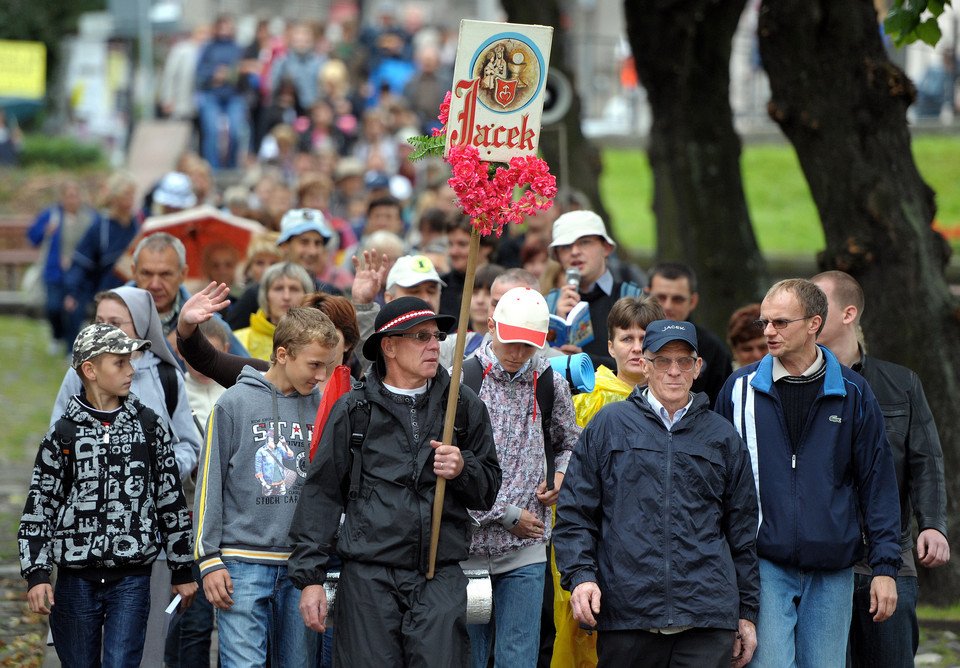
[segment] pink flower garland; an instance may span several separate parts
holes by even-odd
[[[550,174],[548,164],[543,160],[533,156],[513,157],[507,167],[497,167],[491,180],[489,165],[481,160],[478,149],[472,145],[452,146],[445,160],[452,166],[452,177],[447,181],[458,197],[458,207],[470,217],[475,228],[483,236],[495,233],[499,238],[506,223],[521,223],[526,215],[550,207],[557,192],[555,177]],[[448,119],[451,95],[448,91],[440,108],[438,119],[445,127],[441,130],[433,129],[434,136],[442,136]],[[517,201],[513,200],[514,189],[529,186]]]

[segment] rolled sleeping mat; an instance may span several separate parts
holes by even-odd
[[[549,360],[553,369],[565,377],[570,385],[572,394],[592,392],[595,386],[595,374],[592,361],[587,353],[578,353],[570,356],[565,355],[553,357]]]
[[[488,570],[463,570],[468,579],[467,587],[466,624],[486,624],[490,621],[492,610],[492,585]],[[340,574],[339,570],[328,571],[324,587],[328,604],[327,616],[325,623],[329,628],[335,621],[335,609],[336,591]]]

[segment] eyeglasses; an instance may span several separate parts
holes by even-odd
[[[402,338],[415,339],[421,343],[427,343],[431,338],[435,338],[439,342],[445,341],[448,333],[439,331],[431,332],[421,331],[423,332],[411,333],[404,333],[389,335],[392,338]]]
[[[95,321],[98,324],[106,324],[110,325],[119,329],[128,324],[132,324],[133,320],[105,319],[101,317],[97,317]]]
[[[776,330],[783,330],[791,323],[812,318],[812,315],[811,315],[789,320],[780,318],[771,320],[765,319],[759,319],[754,321],[754,326],[761,330],[765,330],[768,325],[772,324]]]
[[[645,356],[645,359],[651,363],[656,371],[663,372],[670,370],[675,363],[681,372],[688,372],[692,371],[698,358],[696,357],[686,356],[674,359],[663,356],[659,356],[651,358]]]

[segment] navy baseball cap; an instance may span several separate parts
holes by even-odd
[[[697,353],[698,345],[696,330],[693,324],[685,321],[657,320],[649,324],[645,330],[645,336],[642,349],[645,353],[648,349],[654,353],[658,352],[663,346],[672,341],[682,341],[688,343]]]
[[[376,190],[389,189],[390,185],[390,178],[386,173],[371,170],[365,173],[364,178],[365,186],[367,190]]]

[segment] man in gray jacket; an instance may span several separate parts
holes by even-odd
[[[597,642],[598,666],[739,667],[749,662],[757,645],[755,625],[759,612],[759,576],[755,542],[758,520],[758,505],[748,450],[731,425],[709,408],[707,396],[689,391],[701,368],[696,333],[692,323],[658,320],[645,328],[643,371],[649,386],[635,388],[626,400],[606,406],[586,427],[574,451],[559,498],[554,544],[563,587],[570,590],[574,619],[600,631]]]

